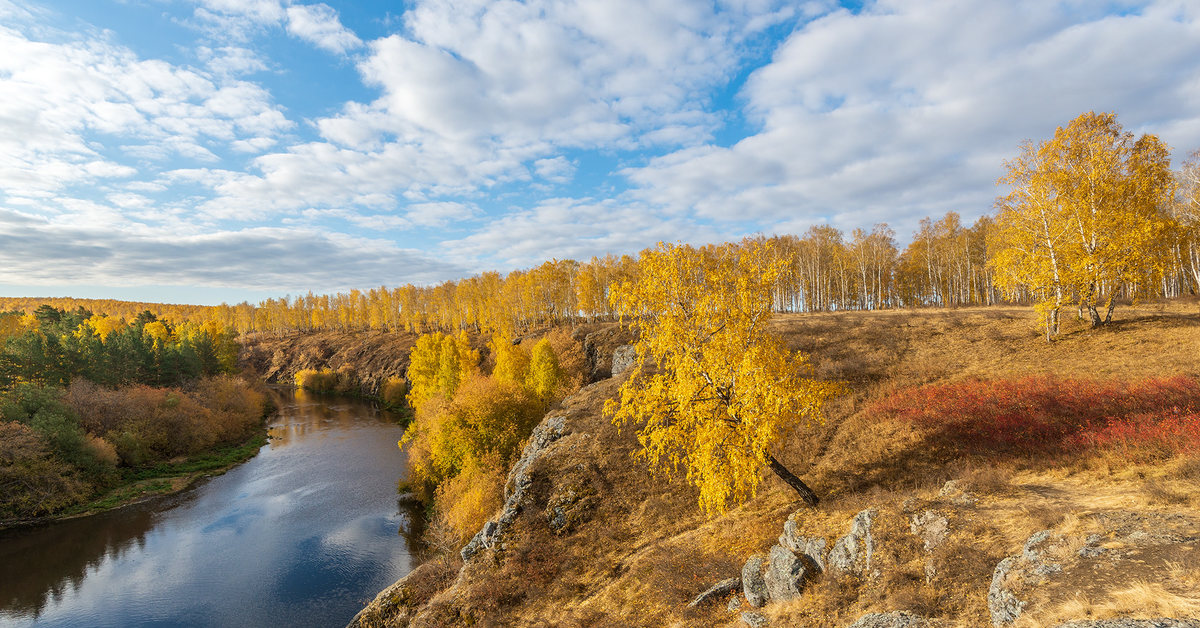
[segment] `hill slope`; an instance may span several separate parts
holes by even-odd
[[[1041,340],[1027,309],[990,308],[938,311],[825,314],[778,317],[774,329],[793,347],[809,353],[819,374],[848,382],[853,392],[830,406],[826,426],[792,434],[778,456],[824,497],[819,509],[809,510],[776,478],[767,476],[758,497],[714,520],[700,515],[693,490],[681,480],[650,476],[631,456],[638,446],[632,432],[618,433],[601,415],[602,404],[619,388],[620,377],[588,386],[547,416],[509,482],[509,505],[495,517],[501,527],[465,562],[454,556],[433,560],[385,592],[357,618],[358,625],[579,625],[736,625],[763,620],[773,625],[847,626],[868,612],[910,611],[934,620],[931,625],[988,626],[1010,599],[1023,609],[1015,621],[996,625],[1053,626],[1064,620],[1116,616],[1200,616],[1200,490],[1200,461],[1184,457],[1135,463],[1110,454],[1046,459],[1014,452],[971,453],[946,448],[912,425],[880,416],[871,403],[907,386],[979,378],[1015,378],[1037,373],[1091,379],[1136,379],[1177,374],[1197,376],[1200,351],[1200,312],[1194,302],[1118,310],[1121,320],[1106,330],[1076,328],[1052,345]],[[741,588],[691,609],[687,603],[715,582],[741,575],[748,558],[771,551],[792,514],[791,535],[834,544],[850,535],[853,520],[869,520],[866,564],[808,579],[800,596],[750,609]]]

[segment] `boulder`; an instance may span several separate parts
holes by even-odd
[[[763,575],[764,559],[761,555],[754,555],[749,558],[743,567],[741,576],[743,591],[748,603],[754,607],[761,607],[766,603],[768,596],[765,579]]]
[[[822,537],[805,537],[798,533],[795,513],[784,523],[783,532],[779,538],[779,545],[790,550],[806,562],[806,567],[816,573],[824,572],[827,567],[827,540]]]
[[[708,589],[701,593],[688,604],[688,608],[695,608],[705,603],[722,597],[736,590],[741,584],[741,579],[737,577],[733,577],[718,582]]]
[[[797,598],[802,592],[807,574],[807,570],[803,561],[788,549],[776,544],[770,551],[767,569],[764,577],[768,598],[773,601],[785,601]]]
[[[928,621],[922,616],[905,611],[897,611],[886,613],[870,613],[863,616],[846,628],[922,628],[928,625]]]
[[[831,567],[845,574],[861,576],[869,572],[874,547],[871,532],[872,523],[877,511],[873,509],[868,509],[858,513],[852,521],[850,533],[836,541],[829,555],[828,560]]]

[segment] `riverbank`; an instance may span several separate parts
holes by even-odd
[[[122,483],[89,502],[67,508],[57,513],[34,518],[0,520],[0,530],[29,525],[37,525],[89,516],[140,503],[150,499],[179,493],[189,488],[198,480],[221,475],[240,464],[252,459],[269,440],[266,416],[261,429],[241,443],[205,452],[189,457],[144,468],[126,470]]]

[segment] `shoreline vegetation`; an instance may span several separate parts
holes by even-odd
[[[141,503],[152,499],[178,494],[194,486],[198,481],[218,476],[253,458],[270,441],[265,419],[261,430],[239,444],[222,447],[195,455],[181,460],[171,461],[131,472],[124,482],[89,502],[67,508],[57,513],[29,519],[14,519],[0,520],[0,531],[15,528],[39,525],[100,514]]]
[[[82,308],[69,311],[43,305],[31,313],[0,313],[0,471],[0,522],[12,523],[104,509],[146,496],[176,491],[195,480],[190,476],[221,467],[253,454],[241,448],[252,438],[263,439],[264,419],[272,407],[262,381],[255,375],[237,372],[238,345],[234,331],[211,324],[177,324],[144,311],[131,321],[99,315]]]

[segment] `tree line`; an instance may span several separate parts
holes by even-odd
[[[1042,143],[1027,142],[1000,182],[1011,189],[997,200],[996,211],[967,224],[957,212],[923,219],[906,247],[899,249],[894,229],[883,223],[845,233],[829,225],[815,225],[802,234],[747,238],[735,246],[765,246],[783,269],[769,287],[776,312],[807,312],[986,305],[999,303],[1040,304],[1044,312],[1077,305],[1081,315],[1124,299],[1195,294],[1200,290],[1200,150],[1177,171],[1171,171],[1167,147],[1153,134],[1136,139],[1120,128],[1115,115],[1088,112]],[[112,317],[129,319],[144,310],[179,321],[234,329],[237,333],[367,329],[422,333],[468,329],[487,334],[513,335],[537,326],[616,318],[610,287],[639,275],[641,258],[608,254],[585,261],[552,260],[535,267],[503,274],[494,271],[428,286],[381,287],[333,294],[307,294],[207,307],[92,300],[0,298],[0,308],[30,312],[42,303],[63,307],[85,307]],[[1059,279],[1052,277],[1060,258]]]

